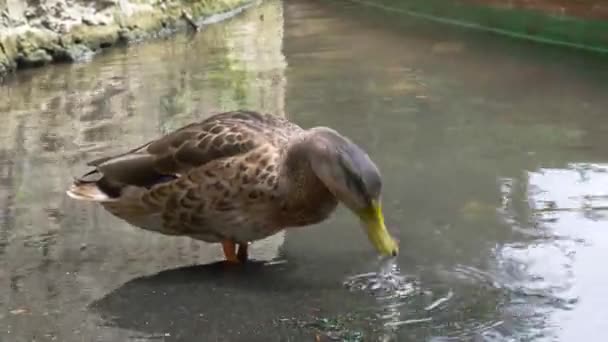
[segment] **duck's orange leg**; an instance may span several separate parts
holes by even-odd
[[[239,259],[237,256],[236,249],[236,245],[233,241],[225,240],[227,241],[222,241],[222,246],[225,257],[228,262],[233,263],[239,263]]]

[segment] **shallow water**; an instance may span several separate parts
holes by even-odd
[[[608,157],[604,147],[608,141],[608,63],[597,58],[464,31],[447,32],[445,28],[394,17],[350,4],[295,0],[285,2],[269,1],[231,20],[209,27],[195,35],[185,35],[111,51],[86,63],[25,71],[0,89],[0,110],[4,116],[0,131],[0,341],[323,341],[333,339],[352,341],[603,341],[608,312],[608,274],[602,264],[608,253]],[[183,238],[170,238],[134,229],[94,206],[69,200],[63,192],[74,176],[82,171],[85,160],[126,149],[212,112],[244,107],[284,115],[304,126],[325,125],[336,128],[367,149],[384,174],[384,206],[391,231],[400,239],[402,252],[396,260],[377,260],[353,216],[343,209],[324,224],[281,234],[253,245],[253,263],[241,268],[224,268],[219,248]]]

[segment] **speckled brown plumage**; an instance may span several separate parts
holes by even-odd
[[[232,241],[244,243],[261,239],[273,234],[286,227],[307,225],[324,220],[335,208],[338,201],[311,171],[307,160],[297,157],[297,150],[288,157],[286,151],[306,137],[306,131],[280,117],[247,111],[235,111],[215,115],[201,122],[190,124],[156,140],[122,154],[98,159],[88,163],[95,169],[76,181],[68,192],[74,198],[99,202],[112,214],[138,227],[169,235],[182,235],[209,242]]]

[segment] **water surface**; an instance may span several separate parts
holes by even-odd
[[[110,51],[90,62],[22,72],[0,89],[0,110],[5,117],[0,128],[0,340],[15,341],[322,341],[330,339],[364,341],[604,341],[603,323],[608,321],[608,276],[601,262],[608,256],[608,157],[604,147],[608,141],[608,70],[605,60],[464,31],[447,32],[445,27],[390,16],[351,4],[293,0],[284,2],[269,1],[229,21],[207,27],[202,32]],[[402,254],[392,263],[377,260],[355,218],[343,209],[322,225],[283,233],[253,245],[253,264],[238,269],[222,267],[220,248],[184,238],[170,238],[132,228],[97,207],[68,199],[63,191],[88,159],[129,148],[213,112],[246,108],[283,115],[304,126],[327,125],[339,130],[367,149],[383,173],[385,209],[390,230],[400,239]]]

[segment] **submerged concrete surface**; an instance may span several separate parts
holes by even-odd
[[[200,31],[109,50],[87,63],[62,64],[17,72],[9,84],[0,87],[0,217],[0,342],[163,342],[386,341],[603,341],[608,279],[597,262],[608,257],[607,204],[604,189],[608,188],[608,117],[608,71],[604,60],[560,49],[550,49],[388,16],[360,6],[331,6],[324,0],[268,0],[236,17]],[[216,111],[245,108],[284,115],[305,127],[324,125],[335,128],[363,146],[383,172],[385,221],[403,246],[394,271],[383,273],[355,217],[344,209],[319,226],[292,230],[251,246],[253,263],[239,269],[221,265],[222,248],[184,238],[162,236],[131,227],[94,205],[71,200],[64,194],[74,175],[82,174],[87,160],[118,153]]]
[[[180,28],[198,25],[211,16],[237,10],[251,1],[245,0],[216,0],[208,1],[196,0],[192,1],[180,0],[0,0],[0,78],[17,69],[45,65],[53,62],[76,61],[89,58],[97,51],[120,43],[126,43],[168,34]]]
[[[201,243],[185,238],[170,238],[136,229],[112,217],[97,206],[70,200],[64,191],[74,175],[81,173],[87,160],[114,153],[142,143],[214,112],[243,107],[283,115],[286,62],[282,53],[283,31],[282,5],[277,1],[265,1],[239,15],[207,27],[197,34],[177,33],[169,39],[160,39],[108,50],[87,63],[66,63],[19,71],[5,84],[0,86],[0,109],[3,119],[0,129],[0,342],[58,341],[67,342],[100,341],[114,342],[139,341],[223,341],[227,339],[205,339],[204,330],[214,323],[228,324],[235,321],[218,314],[209,318],[208,311],[182,315],[180,304],[210,305],[218,312],[241,314],[245,309],[229,311],[221,294],[209,287],[227,283],[213,276],[219,267],[201,267],[203,275],[186,281],[185,287],[174,284],[180,296],[164,302],[134,324],[154,324],[147,330],[138,330],[129,319],[106,323],[105,314],[112,318],[114,311],[133,304],[110,294],[135,278],[144,279],[164,270],[214,263],[223,257],[219,245]],[[285,238],[283,233],[252,245],[251,258],[260,261],[276,259]],[[233,271],[235,279],[260,278],[253,285],[277,280],[284,268],[278,265],[267,272],[278,275],[274,278],[260,277],[254,265],[245,275]],[[144,298],[145,304],[154,306],[156,298]],[[128,312],[142,314],[138,305]],[[169,272],[166,280],[171,283],[175,274]],[[175,321],[176,329],[163,324]],[[203,282],[207,275],[216,281]],[[262,296],[266,304],[270,295]],[[254,314],[258,307],[249,306]],[[43,165],[54,165],[51,170]]]

